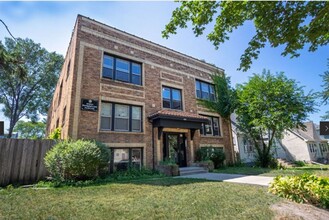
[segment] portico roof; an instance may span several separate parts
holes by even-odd
[[[202,123],[206,123],[208,122],[208,118],[207,117],[192,113],[188,112],[172,110],[161,110],[151,114],[148,118],[152,121],[154,126],[157,127],[168,127],[185,128],[196,129],[200,129]]]
[[[184,120],[192,119],[193,120],[202,120],[203,122],[207,122],[208,120],[208,118],[207,117],[192,113],[182,111],[170,110],[161,110],[154,113],[149,116],[149,119],[164,118],[170,118]]]

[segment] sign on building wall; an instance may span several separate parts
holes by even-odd
[[[0,121],[0,136],[3,136],[4,134],[4,121]]]
[[[98,102],[97,100],[85,99],[81,99],[81,110],[85,111],[89,111],[96,112],[98,111]]]

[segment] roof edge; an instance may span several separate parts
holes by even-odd
[[[130,36],[146,42],[170,51],[174,53],[177,53],[182,56],[187,57],[187,58],[198,62],[202,64],[218,70],[224,73],[225,75],[225,70],[215,65],[202,60],[191,56],[175,50],[164,46],[162,45],[151,41],[135,35],[124,31],[109,25],[96,20],[86,16],[79,14],[77,16],[77,21],[79,17],[84,18],[90,20],[99,24],[123,33],[124,34],[126,34]]]

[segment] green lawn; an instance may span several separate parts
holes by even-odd
[[[273,195],[267,193],[267,188],[263,187],[192,179],[160,178],[147,180],[131,181],[129,183],[119,182],[96,186],[82,187],[71,187],[44,189],[22,188],[6,190],[0,190],[0,219],[270,219],[273,214],[269,207],[270,205],[283,200]]]
[[[329,177],[329,165],[307,165],[303,167],[292,167],[281,170],[279,169],[262,168],[256,167],[227,167],[215,170],[214,172],[223,173],[237,174],[254,175],[270,176],[287,175],[297,175],[305,173],[310,173],[315,174],[319,176],[324,176]]]

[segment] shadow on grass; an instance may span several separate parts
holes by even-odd
[[[293,168],[288,168],[289,170],[292,169],[291,170],[306,171],[325,171],[329,170],[328,168],[324,167],[325,168],[317,167],[297,167]]]
[[[195,183],[210,182],[219,182],[217,181],[204,179],[186,178],[179,178],[167,177],[163,177],[165,178],[152,179],[136,180],[128,182],[116,182],[116,184],[124,183],[124,184],[128,183],[140,185],[144,185],[161,186],[168,186],[166,187],[181,185],[191,184]]]
[[[267,168],[249,167],[228,167],[224,168],[221,168],[214,171],[216,173],[234,174],[249,175],[258,175],[267,173],[271,172],[272,169]]]

